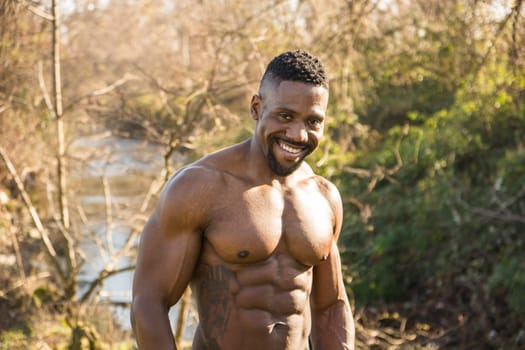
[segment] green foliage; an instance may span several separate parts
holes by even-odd
[[[489,279],[489,285],[493,288],[503,288],[507,293],[507,301],[514,311],[518,313],[525,314],[525,260],[522,254],[518,254],[517,252],[510,252],[509,256],[503,258],[495,266]]]
[[[371,208],[371,216],[365,220],[356,213],[356,207],[348,205],[346,219],[342,240],[344,261],[349,265],[353,279],[352,288],[359,303],[365,303],[380,299],[389,301],[404,300],[428,287],[440,288],[441,276],[481,280],[493,296],[502,293],[512,313],[523,313],[525,282],[523,253],[525,244],[521,235],[525,228],[524,212],[525,198],[525,109],[520,99],[522,93],[515,85],[525,74],[522,70],[518,79],[501,63],[488,65],[475,81],[456,91],[451,106],[442,106],[432,113],[416,108],[408,112],[371,144],[365,144],[351,157],[347,157],[349,167],[371,170],[369,176],[360,177],[352,173],[339,172],[337,179],[345,197],[357,196],[361,204]],[[465,77],[466,83],[473,78]]]
[[[0,335],[0,350],[22,349],[27,347],[26,336],[22,330],[14,330],[10,331],[4,332]]]
[[[48,305],[55,301],[57,292],[53,290],[52,291],[53,287],[48,287],[50,286],[44,287],[43,286],[38,288],[33,292],[32,296],[32,300],[35,307],[40,308],[44,305]]]
[[[446,300],[448,310],[456,310],[482,325],[474,328],[490,327],[514,346],[522,336],[518,329],[524,314],[525,276],[523,252],[525,247],[525,144],[524,65],[508,59],[503,44],[492,38],[488,42],[499,48],[498,53],[487,51],[487,38],[458,35],[470,26],[461,16],[450,13],[451,24],[448,29],[439,31],[427,24],[425,34],[417,40],[392,46],[390,40],[395,41],[397,28],[371,40],[357,41],[356,48],[363,53],[365,65],[363,99],[354,103],[359,119],[344,117],[343,104],[337,101],[331,106],[336,122],[328,127],[329,137],[324,146],[334,153],[320,169],[340,187],[345,205],[345,220],[340,242],[345,269],[352,278],[351,289],[358,305],[418,300],[420,304]],[[341,142],[339,126],[345,127],[345,123],[352,126],[349,130],[367,130],[358,136],[347,132],[352,142]],[[497,322],[504,314],[507,322]],[[470,328],[472,335],[478,330]]]

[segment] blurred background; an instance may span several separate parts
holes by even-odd
[[[135,346],[129,323],[130,290],[138,237],[164,183],[175,170],[209,152],[250,137],[254,125],[249,115],[249,103],[269,59],[283,51],[302,48],[319,57],[327,66],[331,80],[329,114],[324,142],[309,160],[310,166],[339,186],[345,206],[344,225],[340,241],[347,290],[356,316],[357,349],[525,349],[525,6],[521,0],[265,0],[253,1],[231,0],[0,0],[0,349],[131,349]],[[180,347],[189,349],[196,317],[189,290],[171,313],[173,329]]]

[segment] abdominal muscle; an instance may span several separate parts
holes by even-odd
[[[197,300],[200,322],[194,338],[193,350],[225,350],[250,349],[301,350],[306,348],[311,325],[309,299],[312,274],[312,268],[301,264],[287,254],[273,254],[264,261],[250,264],[233,264],[225,263],[214,265],[209,265],[201,260],[192,282],[192,288]]]

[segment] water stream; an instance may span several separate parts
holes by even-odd
[[[85,262],[82,268],[79,281],[79,295],[86,291],[90,282],[94,280],[109,261],[106,247],[111,246],[114,251],[118,251],[125,243],[131,231],[131,219],[139,213],[144,199],[153,180],[158,177],[163,166],[163,151],[161,146],[144,141],[132,140],[113,136],[107,133],[77,138],[71,147],[74,155],[81,159],[75,167],[76,171],[71,174],[77,189],[77,199],[90,223],[86,231],[92,234],[86,234],[80,245],[85,256]],[[123,305],[112,307],[120,326],[130,329],[129,308],[133,271],[128,271],[111,276],[105,280],[99,298]],[[108,188],[111,194],[111,239],[107,240],[106,199],[102,178],[107,178]],[[117,268],[123,268],[134,263],[134,258],[123,256],[116,261]],[[170,317],[174,325],[178,312],[178,304],[170,311]],[[151,211],[154,200],[141,215],[142,224]],[[179,155],[175,155],[172,160],[172,164],[180,166],[184,159]],[[189,339],[193,330],[187,329],[184,338]],[[104,247],[107,252],[101,252],[100,246]]]

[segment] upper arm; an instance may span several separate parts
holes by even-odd
[[[173,177],[162,192],[156,208],[144,228],[140,239],[138,255],[133,284],[133,297],[158,302],[168,307],[174,304],[181,296],[190,281],[194,269],[199,257],[203,229],[206,222],[206,206],[205,197],[206,187],[210,182],[202,178],[202,170],[189,168]]]
[[[341,231],[342,221],[342,202],[339,193],[334,185],[330,184],[326,187],[328,192],[327,197],[333,210],[334,228],[331,250],[328,259],[315,266],[313,272],[312,298],[311,299],[313,328],[311,335],[314,349],[354,349],[355,330],[353,318],[351,310],[346,293],[341,267],[341,263],[337,240]]]
[[[343,214],[342,201],[338,190],[331,182],[324,180],[323,188],[327,199],[332,209],[333,227],[333,238],[330,252],[328,259],[319,264],[314,267],[312,297],[312,305],[314,309],[323,309],[335,303],[339,300],[347,300],[341,268],[341,264],[340,255],[337,242],[341,231]]]

